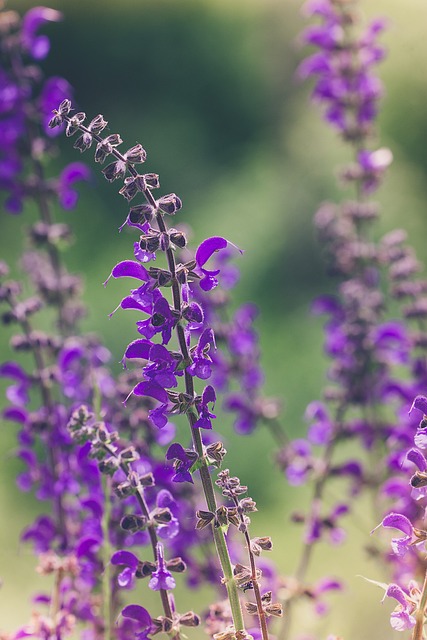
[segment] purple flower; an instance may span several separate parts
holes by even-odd
[[[78,192],[71,187],[76,181],[83,180],[88,180],[90,176],[90,172],[87,166],[79,162],[75,162],[68,165],[61,173],[58,180],[58,195],[61,206],[66,210],[72,209],[76,206],[78,199]]]
[[[231,245],[241,253],[244,252],[241,250],[232,243],[221,237],[216,236],[207,239],[202,242],[197,249],[195,257],[198,268],[202,276],[200,282],[200,287],[205,291],[209,291],[218,285],[218,281],[216,277],[220,273],[220,269],[210,270],[205,269],[204,266],[215,252],[221,251]]]
[[[393,629],[397,631],[403,631],[408,630],[414,627],[416,623],[416,619],[413,615],[415,608],[415,604],[403,590],[401,587],[396,584],[389,584],[384,596],[383,600],[387,597],[394,598],[399,603],[391,614],[390,619],[390,623]]]
[[[210,412],[208,407],[208,403],[212,403],[214,404],[216,400],[216,396],[214,388],[210,385],[207,385],[203,391],[201,401],[197,405],[199,412],[200,416],[193,426],[195,428],[212,429],[211,419],[216,418],[214,414]]]
[[[122,550],[114,553],[111,559],[111,564],[123,566],[125,567],[118,576],[117,580],[119,585],[124,588],[132,588],[134,581],[136,571],[138,567],[139,561],[136,555],[128,551]]]
[[[152,343],[148,340],[140,339],[131,343],[125,351],[124,358],[140,358],[148,360],[152,363],[144,367],[143,370],[145,377],[152,382],[164,388],[177,387],[177,382],[175,373],[176,365],[176,361],[172,354],[162,345]]]
[[[111,277],[116,278],[129,277],[141,280],[145,282],[149,282],[149,275],[146,269],[138,262],[130,260],[122,261],[115,265],[107,279],[104,283],[105,287]]]
[[[412,405],[409,411],[410,416],[412,412],[415,408],[416,409],[420,411],[425,415],[427,415],[427,397],[426,397],[422,395],[417,395],[413,401]]]
[[[226,398],[224,404],[225,410],[238,413],[234,423],[234,427],[237,433],[246,435],[252,433],[256,427],[257,424],[258,414],[255,410],[254,403],[251,401],[252,399],[241,393],[230,393]]]
[[[29,402],[29,398],[28,391],[31,384],[30,378],[22,368],[21,366],[13,362],[6,362],[0,366],[0,377],[12,378],[17,383],[8,387],[6,392],[6,396],[10,402],[18,406],[26,406]]]
[[[377,189],[381,179],[386,170],[390,165],[393,159],[393,156],[389,148],[381,148],[375,151],[360,150],[357,157],[359,165],[362,170],[362,187],[365,193],[371,192]]]
[[[403,537],[397,538],[392,538],[391,545],[393,551],[396,555],[401,557],[405,555],[409,548],[418,542],[420,543],[414,532],[414,527],[408,518],[401,514],[390,512],[374,530],[378,529],[378,527],[382,526],[386,528],[393,528],[398,530],[405,534]]]
[[[196,346],[192,348],[191,352],[193,363],[186,369],[190,374],[204,380],[210,377],[212,372],[211,367],[212,360],[208,353],[211,346],[216,348],[214,334],[212,329],[206,328],[201,335]]]
[[[152,624],[152,620],[150,615],[146,609],[139,605],[134,605],[130,604],[132,605],[128,605],[122,609],[121,614],[124,618],[131,620],[137,623],[137,630],[134,634],[137,640],[146,640],[151,629]]]
[[[178,319],[176,315],[172,311],[168,302],[158,291],[153,297],[154,302],[152,310],[152,314],[150,318],[144,321],[137,321],[138,332],[148,338],[149,338],[158,333],[162,333],[162,344],[168,344],[171,339],[172,331],[176,324]]]
[[[316,421],[310,427],[308,435],[310,442],[316,445],[327,445],[333,433],[333,422],[332,422],[326,407],[323,403],[316,401],[312,401],[307,407],[305,414],[305,419],[312,421]]]
[[[22,41],[23,45],[33,57],[37,60],[45,58],[49,52],[50,47],[50,43],[47,37],[42,35],[38,35],[38,29],[47,22],[56,22],[62,20],[62,14],[56,10],[41,6],[30,9],[23,18],[22,25]]]
[[[171,574],[166,568],[166,564],[164,559],[163,546],[161,543],[157,543],[156,549],[157,559],[157,570],[153,572],[149,584],[149,588],[156,591],[161,590],[165,590],[174,589],[176,585],[175,580]]]
[[[184,449],[180,443],[173,443],[168,449],[166,455],[166,460],[175,460],[175,473],[172,479],[175,482],[194,482],[191,474],[189,471],[197,458],[194,451]]]
[[[154,425],[160,429],[166,425],[168,421],[167,416],[168,400],[168,396],[164,388],[154,382],[148,381],[144,381],[137,384],[131,392],[138,396],[148,396],[160,401],[160,405],[154,409],[150,410],[148,415]]]
[[[315,604],[316,613],[319,615],[324,615],[328,612],[329,608],[327,604],[323,602],[320,598],[322,595],[331,591],[339,591],[343,589],[341,582],[333,578],[326,577],[319,580],[312,590],[312,594],[315,599],[316,605]]]

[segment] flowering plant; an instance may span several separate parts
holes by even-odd
[[[174,192],[158,196],[159,174],[143,170],[148,154],[139,142],[128,147],[100,113],[91,119],[75,108],[69,83],[58,76],[45,80],[39,65],[51,49],[43,26],[62,19],[58,11],[35,6],[21,18],[14,11],[0,10],[1,60],[0,180],[6,212],[15,216],[36,215],[29,229],[22,264],[28,276],[26,283],[11,278],[7,263],[0,264],[0,300],[4,306],[3,323],[17,328],[10,345],[17,355],[0,365],[0,377],[7,381],[5,419],[18,425],[16,455],[24,466],[17,485],[43,503],[43,511],[23,531],[21,539],[33,546],[39,574],[52,577],[36,595],[31,616],[3,638],[145,639],[163,633],[176,640],[195,633],[223,640],[310,638],[298,614],[305,600],[315,605],[313,619],[327,614],[329,593],[344,590],[344,576],[336,569],[317,579],[311,567],[316,548],[342,543],[362,501],[373,500],[375,516],[371,525],[370,555],[378,561],[368,579],[398,604],[389,617],[392,629],[410,633],[411,640],[422,640],[427,602],[424,508],[427,462],[424,455],[427,416],[425,347],[426,283],[419,275],[420,266],[402,230],[375,232],[380,207],[373,200],[394,157],[389,149],[378,144],[374,132],[382,86],[374,70],[385,54],[379,40],[386,23],[378,19],[365,26],[355,0],[308,0],[304,13],[317,22],[303,30],[302,43],[318,48],[297,68],[300,79],[314,78],[313,100],[321,105],[325,117],[350,151],[352,161],[341,170],[340,180],[354,194],[339,203],[324,202],[315,216],[315,226],[334,285],[334,293],[315,298],[313,314],[326,314],[325,350],[331,362],[322,399],[309,402],[305,415],[310,426],[306,437],[290,438],[280,414],[280,400],[264,396],[259,340],[254,324],[259,310],[252,302],[235,307],[232,292],[239,279],[238,264],[243,253],[239,239],[219,236],[213,224],[209,236],[192,248],[190,229],[182,222],[183,202]],[[66,271],[64,253],[73,235],[55,208],[78,209],[77,180],[96,181],[87,165],[74,161],[53,178],[48,168],[60,132],[73,139],[76,152],[92,151],[106,181],[120,184],[118,191],[127,205],[119,231],[137,234],[128,254],[110,267],[104,286],[112,297],[122,279],[132,285],[109,317],[128,310],[136,314],[136,333],[123,342],[122,372],[115,374],[106,345],[83,329],[82,280]],[[232,413],[240,448],[266,426],[273,436],[283,489],[307,483],[312,495],[307,507],[292,514],[292,522],[304,528],[294,570],[281,571],[263,556],[274,549],[268,529],[255,536],[257,503],[247,494],[257,477],[254,464],[244,483],[227,468],[227,411]],[[212,591],[200,607],[186,605],[185,592],[209,584]],[[396,529],[390,552],[380,540],[381,529]],[[385,569],[387,583],[373,579]],[[280,546],[288,548],[286,532],[281,535]],[[283,517],[277,508],[271,528]]]

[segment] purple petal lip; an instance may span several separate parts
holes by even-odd
[[[131,605],[126,606],[121,613],[124,617],[130,618],[142,624],[146,628],[151,625],[151,617],[146,609],[139,605]]]
[[[139,561],[136,555],[128,551],[122,550],[114,553],[110,560],[113,565],[125,565],[135,569],[138,565]]]
[[[415,397],[415,398],[409,411],[409,415],[414,410],[412,409],[417,409],[421,411],[422,413],[426,415],[427,413],[427,397],[426,397],[422,395],[419,395]]]

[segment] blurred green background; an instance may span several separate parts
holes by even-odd
[[[146,169],[160,174],[163,194],[174,190],[185,202],[179,218],[192,226],[194,243],[210,235],[223,235],[247,251],[239,261],[242,275],[235,302],[255,301],[260,308],[259,328],[266,379],[266,393],[284,399],[284,423],[292,437],[304,433],[303,412],[308,402],[320,397],[325,378],[321,321],[309,315],[310,302],[317,294],[334,289],[323,273],[322,259],[312,229],[312,216],[321,200],[341,197],[334,177],[336,168],[349,155],[309,101],[309,88],[295,81],[295,69],[302,55],[296,39],[303,25],[297,0],[139,0],[63,0],[50,4],[64,12],[65,21],[49,29],[53,49],[45,65],[46,73],[65,76],[74,87],[76,103],[91,117],[101,112],[129,146],[140,141],[149,153]],[[379,72],[387,88],[379,120],[380,144],[390,146],[396,159],[378,198],[383,208],[382,230],[404,225],[422,260],[427,236],[427,87],[425,69],[427,54],[427,5],[424,0],[364,0],[360,3],[367,16],[388,15],[391,25],[383,39],[389,54]],[[126,283],[113,283],[105,290],[101,285],[114,263],[130,255],[133,234],[116,232],[128,212],[114,185],[108,185],[95,167],[91,186],[82,186],[78,211],[57,216],[71,223],[78,241],[67,254],[69,269],[85,273],[85,297],[91,311],[83,326],[103,337],[117,363],[134,332],[133,314],[117,314],[110,321],[107,316],[126,290]],[[311,575],[345,575],[349,591],[333,598],[333,614],[319,621],[319,639],[332,633],[359,640],[374,633],[377,640],[390,637],[388,615],[392,602],[380,607],[381,592],[357,577],[359,573],[378,580],[384,579],[377,565],[369,563],[360,545],[368,541],[373,522],[365,505],[358,504],[356,517],[349,525],[348,541],[338,549],[318,548]],[[275,545],[273,557],[284,574],[292,572],[298,555],[300,530],[289,524],[289,514],[307,498],[305,490],[288,488],[273,464],[275,443],[264,429],[243,440],[233,433],[228,420],[224,417],[229,467],[247,484],[261,511],[253,517],[255,535],[272,535]],[[31,551],[18,543],[19,532],[37,512],[32,496],[19,494],[13,480],[20,466],[13,458],[15,432],[8,422],[1,430],[0,535],[0,630],[11,630],[28,617],[30,597],[36,583]],[[26,218],[1,216],[1,255],[16,267]],[[303,606],[293,636],[310,630],[315,622]],[[67,141],[61,140],[63,152],[51,174],[67,161],[80,160]],[[11,1],[7,7],[25,10],[36,3]],[[180,599],[180,608],[194,606],[194,593]],[[10,358],[5,330],[0,360]],[[199,608],[206,606],[205,594],[199,594]]]

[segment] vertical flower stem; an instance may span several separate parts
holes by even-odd
[[[257,607],[258,617],[263,640],[269,640],[269,636],[266,617],[266,614],[263,607],[259,583],[258,582],[255,558],[251,548],[251,540],[247,529],[245,529],[244,534],[246,542],[251,570],[251,579],[255,596]],[[240,503],[237,498],[233,496],[233,501],[237,509]],[[240,513],[240,519],[243,524],[244,522],[243,517]]]
[[[111,567],[110,560],[112,553],[112,549],[109,538],[109,528],[111,516],[111,484],[109,476],[103,476],[102,482],[104,498],[104,509],[102,519],[103,545],[103,561],[104,569],[102,579],[103,609],[104,627],[104,640],[111,640],[111,621],[112,617],[111,604],[112,599],[111,584]]]
[[[110,542],[111,500],[111,479],[107,476],[102,476],[102,483],[104,502],[104,506],[101,525],[103,542],[102,553],[103,566],[102,583],[102,603],[104,626],[104,640],[111,640],[112,636],[112,599],[111,578],[112,580],[110,559],[112,554],[112,546]],[[101,391],[94,378],[93,380],[93,410],[97,420],[101,420]]]
[[[425,619],[425,615],[427,604],[427,569],[426,571],[424,581],[421,594],[420,602],[415,615],[416,623],[413,629],[411,640],[423,640],[424,634],[423,632]]]

